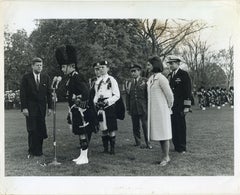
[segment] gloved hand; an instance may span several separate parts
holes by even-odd
[[[184,108],[183,114],[184,112],[185,116],[187,113],[192,112],[191,108]]]
[[[74,101],[75,105],[83,109],[86,109],[88,104],[87,101],[83,101],[79,98],[76,98]]]
[[[99,127],[100,126],[96,125],[95,124],[93,132],[96,133],[98,133],[99,129]]]

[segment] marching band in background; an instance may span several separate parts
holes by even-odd
[[[162,74],[163,70],[163,65],[161,59],[156,56],[149,59],[146,70],[142,70],[142,66],[138,64],[132,64],[130,70],[132,77],[124,86],[126,94],[126,105],[127,111],[131,117],[132,123],[133,136],[135,140],[135,146],[139,146],[151,149],[150,141],[159,141],[162,149],[163,157],[159,166],[166,166],[170,160],[169,154],[170,140],[172,140],[176,151],[180,153],[186,153],[186,124],[185,117],[186,113],[190,112],[192,94],[191,89],[191,81],[187,72],[179,68],[181,60],[178,56],[171,56],[167,58],[167,63],[171,71],[167,77]],[[104,60],[94,63],[92,67],[96,76],[87,82],[84,77],[78,70],[76,49],[71,45],[62,45],[56,49],[55,54],[58,64],[61,70],[68,78],[66,86],[68,105],[68,110],[67,121],[73,133],[79,137],[80,149],[80,153],[78,157],[72,160],[78,165],[89,163],[88,156],[88,150],[91,138],[92,132],[96,132],[101,131],[102,142],[103,146],[103,153],[114,155],[115,153],[116,132],[118,129],[117,119],[123,120],[125,111],[120,92],[118,83],[114,77],[108,74],[111,66],[108,61]],[[20,107],[27,120],[27,127],[29,135],[29,155],[42,155],[42,140],[47,137],[45,121],[46,103],[51,112],[52,101],[50,83],[48,75],[41,74],[40,81],[34,78],[38,74],[33,67],[33,73],[23,76],[20,91],[5,91],[5,108]],[[216,107],[219,109],[229,103],[233,109],[234,92],[232,87],[228,90],[223,88],[215,87],[208,89],[201,87],[198,91],[193,93],[193,96],[198,98],[198,102],[201,109],[204,110],[208,107]],[[144,139],[146,146],[141,145],[140,127],[143,131]],[[33,64],[42,62],[41,58],[34,58]],[[37,132],[36,135],[40,135],[40,141],[32,134],[29,132]],[[37,125],[37,121],[42,121],[41,125]],[[119,109],[122,116],[119,119]],[[28,107],[29,113],[25,112]],[[39,107],[37,99],[40,102]]]
[[[206,110],[206,108],[213,107],[217,106],[217,109],[221,109],[221,107],[227,105],[225,104],[229,104],[233,109],[234,103],[234,91],[232,85],[227,92],[226,88],[214,87],[207,89],[206,90],[203,86],[199,88],[200,89],[196,92],[195,96],[196,94],[198,98],[198,102],[199,106],[202,110]]]

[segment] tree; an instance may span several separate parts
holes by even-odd
[[[219,61],[216,57],[216,56],[220,55],[215,52],[210,52],[209,47],[210,49],[210,45],[208,45],[206,41],[201,41],[200,35],[199,37],[194,39],[190,41],[185,41],[183,46],[182,47],[183,61],[188,65],[190,72],[190,76],[192,80],[192,83],[198,88],[202,86],[209,88],[213,86],[217,86],[226,87],[227,76],[226,75],[222,67],[220,66]]]
[[[192,81],[196,86],[198,89],[200,86],[204,86],[207,84],[206,75],[206,67],[209,63],[211,58],[208,51],[210,46],[209,45],[208,46],[206,41],[201,41],[200,37],[197,38],[190,41],[185,41],[185,42],[182,48],[182,56],[185,62],[188,66],[190,70],[190,76],[192,80]]]
[[[55,57],[55,49],[62,44],[71,44],[75,46],[77,50],[78,64],[80,71],[88,78],[94,76],[94,72],[92,68],[93,63],[100,60],[108,60],[111,65],[111,74],[116,77],[120,85],[129,75],[129,67],[131,63],[138,63],[142,64],[147,62],[144,57],[140,43],[141,40],[138,35],[139,22],[136,20],[126,20],[116,19],[112,20],[98,19],[85,19],[81,20],[71,19],[61,20],[63,19],[52,20],[38,20],[37,29],[30,35],[29,42],[33,45],[35,53],[42,58],[45,64],[45,69],[51,77],[61,73],[57,65]],[[63,85],[64,82],[59,86]]]
[[[141,61],[143,58],[141,47],[139,47],[139,37],[137,37],[137,31],[136,26],[139,24],[134,20],[123,20],[119,19],[111,20],[96,19],[80,20],[68,20],[39,20],[37,29],[30,35],[30,41],[33,45],[35,49],[35,53],[37,53],[44,58],[47,64],[47,69],[53,74],[55,74],[54,70],[55,68],[54,64],[56,64],[54,53],[56,47],[62,44],[72,44],[76,46],[78,54],[78,60],[80,69],[85,73],[93,77],[93,72],[90,68],[95,61],[102,59],[108,59],[112,66],[112,73],[117,77],[122,77],[118,74],[123,70],[125,66],[131,62]]]
[[[214,59],[224,71],[226,75],[227,79],[226,87],[229,88],[232,84],[233,86],[233,81],[234,71],[233,62],[234,50],[233,45],[229,45],[229,48],[227,50],[225,49],[220,50],[214,57]]]
[[[5,89],[8,90],[14,90],[19,89],[22,75],[28,70],[30,69],[30,66],[33,55],[32,51],[32,47],[28,40],[28,38],[27,34],[25,30],[19,30],[15,33],[12,34],[8,32],[8,31],[7,27],[4,32],[4,59],[5,85]]]
[[[167,19],[163,21],[156,19],[151,20],[149,19],[145,19],[141,21],[140,22],[141,29],[139,29],[139,33],[143,40],[143,41],[148,42],[146,45],[148,48],[150,45],[151,52],[150,50],[150,55],[159,55],[159,56],[164,58],[169,54],[175,49],[177,45],[187,38],[187,37],[208,27],[206,24],[198,20],[190,20],[192,21],[180,19],[176,20],[172,19]]]
[[[227,81],[227,77],[225,73],[221,67],[215,63],[209,63],[205,68],[205,77],[206,81],[204,86],[207,88],[209,88],[217,86],[224,88],[226,87]]]

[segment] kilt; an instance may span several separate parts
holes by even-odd
[[[114,131],[118,130],[117,121],[116,111],[115,108],[115,104],[112,105],[104,109],[106,117],[106,119],[107,127],[108,131]]]
[[[94,130],[95,123],[94,116],[92,114],[90,109],[88,109],[82,113],[84,114],[83,118],[80,112],[77,107],[73,107],[72,109],[71,107],[71,112],[72,132],[76,135],[88,134]],[[84,123],[84,122],[89,124],[85,126]]]

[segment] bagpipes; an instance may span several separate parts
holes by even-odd
[[[108,107],[108,104],[105,103],[105,100],[108,98],[103,98],[103,96],[100,96],[100,97],[97,102],[96,107],[98,111],[97,113],[97,117],[99,122],[99,128],[102,132],[103,131],[107,130],[106,117],[105,111],[104,109]]]
[[[87,110],[88,106],[88,102],[87,100],[85,101],[82,100],[82,96],[80,95],[76,95],[74,94],[72,98],[72,99],[74,103],[69,109],[68,115],[67,117],[67,121],[69,125],[70,129],[71,130],[72,130],[74,134],[79,134],[79,133],[81,130],[82,129],[89,125],[89,122],[86,122],[85,117],[85,111]]]

